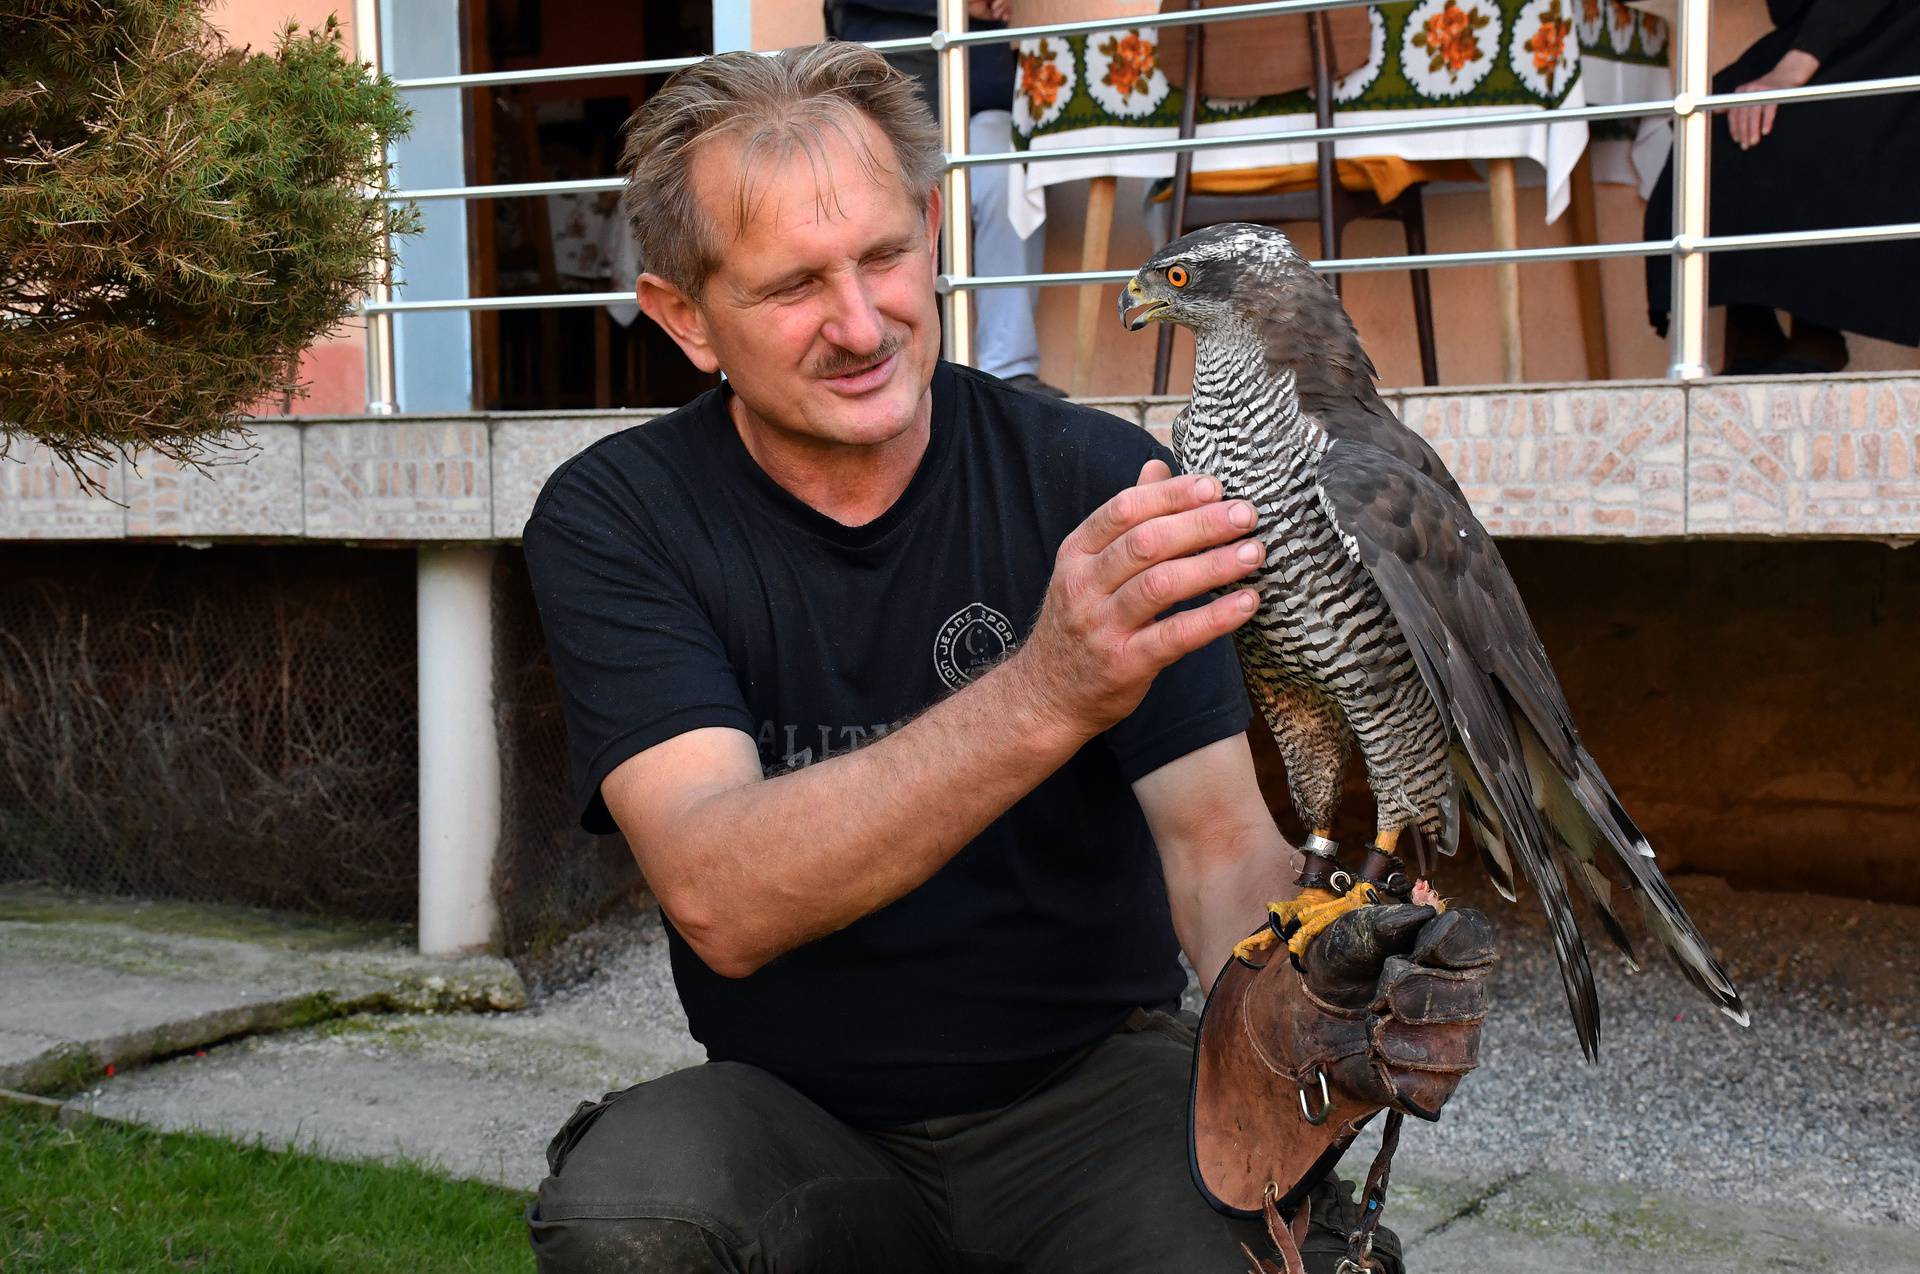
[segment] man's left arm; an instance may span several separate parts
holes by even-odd
[[[1132,784],[1160,853],[1177,938],[1199,977],[1203,991],[1208,989],[1236,945],[1265,921],[1267,901],[1293,897],[1301,856],[1280,834],[1259,790],[1248,741],[1243,732],[1196,749],[1142,776]]]

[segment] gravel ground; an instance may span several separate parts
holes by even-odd
[[[1754,1023],[1744,1031],[1713,1010],[1663,958],[1643,951],[1648,967],[1637,975],[1594,947],[1603,1019],[1601,1061],[1590,1065],[1580,1057],[1545,929],[1529,901],[1467,898],[1496,918],[1503,939],[1481,1067],[1460,1089],[1439,1126],[1409,1128],[1403,1151],[1420,1160],[1491,1161],[1519,1170],[1539,1164],[1577,1175],[1657,1186],[1748,1204],[1812,1209],[1848,1221],[1920,1228],[1920,1078],[1913,1055],[1920,1014],[1920,908],[1814,896],[1733,891],[1714,878],[1676,880],[1676,890],[1740,988]]]
[[[672,981],[663,924],[656,906],[616,914],[572,935],[543,954],[515,961],[537,1013],[584,1027],[603,1025],[625,1029],[640,1026],[656,1027],[663,1033],[687,1033],[687,1022]]]
[[[1594,946],[1603,1017],[1602,1059],[1591,1065],[1580,1056],[1544,927],[1530,898],[1511,906],[1476,883],[1455,901],[1482,906],[1500,927],[1502,943],[1481,1067],[1461,1088],[1438,1126],[1410,1123],[1402,1143],[1403,1161],[1431,1171],[1468,1163],[1477,1177],[1520,1174],[1538,1168],[1764,1207],[1807,1209],[1856,1223],[1920,1227],[1920,1074],[1913,1057],[1920,1012],[1920,908],[1802,895],[1736,892],[1714,878],[1690,877],[1674,882],[1689,911],[1716,946],[1749,1005],[1754,1025],[1745,1031],[1718,1015],[1662,958],[1642,950],[1649,967],[1637,975]],[[672,985],[659,917],[649,910],[604,921],[521,966],[541,1017],[580,1027],[686,1029]],[[1348,1160],[1348,1172],[1364,1171],[1363,1145]]]

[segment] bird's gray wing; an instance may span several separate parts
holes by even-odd
[[[1395,457],[1434,481],[1451,495],[1464,502],[1465,497],[1451,472],[1425,437],[1402,423],[1375,393],[1359,394],[1337,390],[1319,394],[1305,389],[1301,394],[1302,408],[1317,419],[1332,439],[1368,445]]]
[[[1465,758],[1467,790],[1496,827],[1543,899],[1577,1031],[1590,1056],[1598,1046],[1598,1013],[1590,966],[1571,909],[1560,864],[1564,862],[1618,941],[1625,937],[1610,907],[1610,882],[1599,861],[1612,860],[1641,899],[1650,925],[1691,980],[1731,1016],[1743,1018],[1738,995],[1652,860],[1652,852],[1579,739],[1569,708],[1518,592],[1492,540],[1467,505],[1407,461],[1374,446],[1343,440],[1331,445],[1318,466],[1320,500],[1349,553],[1371,574],[1407,640],[1429,691],[1451,731],[1456,756]]]

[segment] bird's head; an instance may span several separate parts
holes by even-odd
[[[1250,324],[1277,300],[1304,286],[1324,291],[1324,285],[1287,237],[1276,229],[1244,223],[1229,223],[1201,229],[1175,240],[1154,254],[1125,286],[1117,302],[1121,318],[1130,331],[1139,331],[1150,322],[1183,323],[1200,337],[1238,323]]]
[[[1124,288],[1118,300],[1122,321],[1134,332],[1153,322],[1176,322],[1192,328],[1199,343],[1244,342],[1263,351],[1269,368],[1293,371],[1303,397],[1321,391],[1371,395],[1375,371],[1337,294],[1281,231],[1241,222],[1211,226],[1175,240],[1149,258]]]

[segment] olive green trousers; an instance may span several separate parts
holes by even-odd
[[[1118,1029],[1017,1101],[997,1110],[872,1131],[843,1123],[767,1072],[742,1063],[711,1063],[674,1073],[581,1106],[548,1147],[550,1174],[526,1214],[539,1269],[554,1274],[726,1272],[733,1274],[1167,1274],[1240,1274],[1248,1267],[1239,1245],[1271,1251],[1261,1222],[1216,1214],[1190,1180],[1186,1130],[1193,1018],[1139,1010]],[[1336,1223],[1353,1215],[1327,1192],[1313,1200],[1315,1225],[1304,1247],[1312,1274],[1330,1274],[1345,1244]],[[1398,1243],[1383,1229],[1374,1249],[1389,1274],[1400,1274]]]

